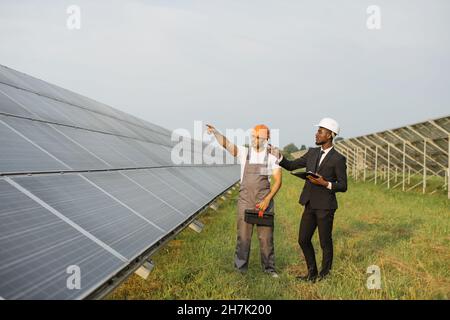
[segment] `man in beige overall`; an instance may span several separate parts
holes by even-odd
[[[253,228],[252,224],[247,223],[244,219],[246,209],[258,209],[264,211],[274,211],[274,197],[280,188],[282,183],[282,175],[281,168],[277,163],[277,158],[268,152],[267,146],[270,136],[270,132],[267,126],[263,125],[257,125],[252,129],[251,140],[251,146],[248,148],[244,146],[237,146],[233,144],[225,137],[216,130],[213,126],[207,125],[209,134],[214,134],[218,142],[232,155],[238,158],[241,166],[241,183],[238,202],[237,233],[237,243],[234,264],[236,269],[240,272],[245,273],[248,268],[249,258]],[[275,267],[273,235],[273,227],[263,226],[257,226],[257,230],[260,246],[261,260],[263,271],[269,274],[273,277],[278,277]],[[273,178],[273,184],[271,189],[270,180],[271,174]]]

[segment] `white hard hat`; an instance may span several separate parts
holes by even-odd
[[[339,129],[339,124],[334,119],[330,118],[324,118],[319,122],[320,123],[314,126],[318,127],[322,127],[327,129],[333,132],[337,135],[339,135],[340,127]]]

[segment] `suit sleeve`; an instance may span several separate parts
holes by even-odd
[[[280,166],[289,171],[292,171],[298,169],[307,167],[306,166],[308,157],[310,153],[310,148],[303,156],[297,159],[291,160],[286,159],[286,157],[283,157],[279,164]]]
[[[332,182],[332,191],[337,192],[346,192],[347,190],[347,172],[346,159],[347,158],[343,157],[337,162],[335,169],[337,180],[336,182]]]

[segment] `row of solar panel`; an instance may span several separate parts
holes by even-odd
[[[151,142],[167,146],[172,147],[179,142],[174,135],[174,141],[167,131],[164,133],[156,133],[140,126],[137,126],[113,117],[108,116],[52,99],[30,92],[19,89],[0,83],[0,113],[50,122],[63,125],[83,128],[119,136],[133,138],[142,141]],[[194,141],[191,141],[191,149],[193,152],[201,149],[194,148]]]
[[[26,298],[49,299],[55,298],[62,299],[82,298],[104,283],[136,257],[167,235],[239,179],[239,166],[175,166],[171,159],[172,146],[169,131],[69,91],[10,69],[0,66],[0,114],[0,174],[5,175],[0,181],[0,298],[15,299]],[[82,274],[82,290],[71,290],[66,287],[67,269],[71,264],[80,267]],[[198,157],[201,152],[192,148],[184,151],[190,157]],[[46,174],[46,172],[72,171],[71,172]],[[94,170],[112,170],[118,171],[87,172]],[[23,175],[37,172],[41,174]],[[22,175],[9,176],[13,173]]]
[[[36,78],[1,65],[0,66],[0,82],[13,86],[51,98],[84,108],[120,120],[118,121],[127,122],[152,131],[150,132],[158,132],[164,135],[171,134],[168,130],[157,125],[148,122],[116,109],[110,107],[104,104],[86,97]]]
[[[0,244],[2,261],[0,267],[0,296],[7,299],[65,299],[82,298],[175,228],[222,192],[225,186],[230,186],[236,181],[238,174],[235,166],[222,167],[194,167],[129,170],[117,172],[104,172],[57,174],[13,177],[0,179]],[[66,284],[68,278],[67,267],[72,265],[79,266],[82,277],[81,290],[69,290]]]
[[[10,116],[0,115],[0,142],[2,149],[0,156],[0,173],[49,171],[80,170],[92,170],[118,168],[129,168],[163,166],[172,166],[171,153],[171,148],[159,144],[81,129],[61,125],[53,124]],[[194,155],[188,152],[188,156],[192,159]]]
[[[169,146],[173,145],[170,135],[150,131],[142,127],[133,125],[105,115],[84,109],[62,102],[58,101],[6,85],[0,84],[0,112],[19,116],[48,121],[71,126],[81,126],[84,128],[142,140],[143,141],[150,141]]]

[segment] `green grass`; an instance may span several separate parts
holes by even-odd
[[[426,189],[425,191],[427,194],[434,193],[443,195],[447,195],[447,191],[445,183],[445,177],[428,175],[426,178]],[[405,179],[405,190],[410,191],[421,193],[423,192],[423,176],[418,174],[411,174],[408,184],[408,178],[406,174]],[[390,181],[390,187],[401,190],[402,188],[402,175],[398,173],[397,180],[392,172],[391,174]],[[383,175],[379,173],[377,183],[378,184],[387,188],[387,176],[385,179]],[[368,171],[366,179],[369,183],[374,183],[374,174]],[[358,180],[361,181],[363,180],[363,175],[361,171],[358,174]]]
[[[315,284],[298,282],[294,277],[307,271],[297,243],[298,229],[302,208],[297,201],[303,182],[285,172],[283,186],[276,199],[275,256],[280,278],[274,279],[261,272],[258,242],[255,231],[253,236],[249,272],[244,276],[233,271],[233,261],[236,233],[235,227],[237,191],[216,211],[209,210],[200,219],[205,225],[203,232],[198,234],[189,229],[185,230],[152,258],[156,266],[146,281],[134,274],[106,298],[111,299],[450,299],[450,202],[443,194],[423,195],[412,192],[406,193],[367,183],[350,183],[348,193],[338,195],[340,207],[336,213],[333,236],[335,251],[333,273],[330,278]],[[366,270],[369,265],[378,265],[381,270],[382,289],[370,290],[366,288],[367,277]],[[314,242],[319,264],[321,260],[321,252],[316,231]]]

